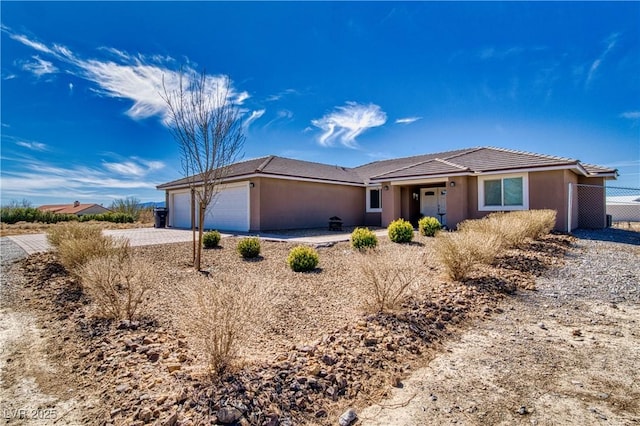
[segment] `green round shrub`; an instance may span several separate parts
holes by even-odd
[[[414,235],[414,231],[413,227],[410,222],[409,222],[401,218],[392,222],[388,227],[388,234],[389,238],[392,242],[399,243],[404,243],[412,241]]]
[[[351,235],[351,243],[353,248],[359,250],[372,249],[376,247],[378,242],[377,237],[372,231],[367,228],[356,228]]]
[[[242,238],[238,243],[237,248],[238,253],[245,259],[257,257],[260,253],[260,242],[259,238],[255,237]]]
[[[319,261],[319,257],[317,252],[314,248],[307,246],[296,246],[290,252],[287,261],[292,270],[296,272],[307,272],[315,269]]]
[[[221,238],[221,234],[217,231],[210,231],[203,234],[203,247],[206,249],[210,249],[218,246],[219,243]]]
[[[436,217],[423,217],[418,221],[420,235],[432,237],[435,236],[436,232],[440,230],[442,226]]]

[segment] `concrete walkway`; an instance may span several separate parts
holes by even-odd
[[[133,229],[111,230],[104,230],[103,234],[118,237],[123,237],[129,239],[131,246],[138,246],[173,243],[188,242],[192,241],[192,231],[188,230],[164,228],[163,229],[149,228],[131,228]],[[297,237],[289,237],[285,235],[275,234],[261,234],[257,235],[260,239],[271,241],[281,241],[304,244],[324,244],[345,241],[349,241],[350,233],[337,233],[337,234]],[[45,234],[23,234],[25,235],[10,236],[6,237],[17,244],[28,254],[47,251],[51,249]],[[236,234],[226,233],[222,233],[222,237],[237,236],[247,236],[251,234],[240,233]],[[381,236],[386,235],[386,230],[375,231],[376,235]]]

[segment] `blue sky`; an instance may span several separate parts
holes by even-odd
[[[246,124],[245,159],[272,154],[351,167],[376,160],[478,146],[494,146],[574,158],[590,163],[618,168],[621,176],[615,185],[640,188],[640,2],[455,2],[6,2],[1,2],[1,202],[26,199],[35,205],[77,201],[110,204],[115,199],[133,196],[142,201],[162,201],[165,195],[154,186],[183,176],[177,145],[162,122],[166,110],[159,96],[163,75],[167,80],[183,66],[232,79],[233,100],[239,104]]]

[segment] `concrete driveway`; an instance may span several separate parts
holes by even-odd
[[[185,242],[192,241],[192,230],[175,229],[137,228],[132,229],[112,230],[104,230],[103,234],[118,237],[123,237],[129,239],[131,246],[138,246]],[[10,236],[6,237],[18,245],[29,254],[46,251],[52,248],[47,241],[46,234],[26,234],[24,235]]]
[[[152,228],[131,228],[133,229],[111,230],[104,230],[103,234],[118,237],[123,237],[129,239],[131,246],[138,246],[173,243],[188,242],[192,241],[192,230],[164,228],[160,229]],[[296,237],[292,237],[280,234],[262,234],[258,235],[262,240],[279,241],[284,241],[305,244],[318,245],[343,241],[349,241],[350,237],[350,233],[336,233],[336,234]],[[28,254],[47,251],[51,248],[46,239],[46,234],[23,234],[25,235],[10,236],[6,237],[18,245]],[[222,237],[248,235],[242,233],[234,234],[226,233],[222,233]],[[375,231],[379,238],[386,234],[387,230],[379,230]]]

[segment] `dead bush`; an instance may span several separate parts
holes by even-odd
[[[74,222],[70,222],[59,224],[50,228],[47,233],[47,240],[54,249],[58,249],[63,241],[74,240],[91,240],[100,239],[102,236],[102,231],[100,227],[92,225]]]
[[[455,281],[459,281],[466,277],[473,269],[477,265],[484,264],[488,265],[492,263],[501,250],[503,246],[502,236],[500,234],[474,230],[467,228],[463,231],[451,232],[441,232],[436,235],[434,244],[434,248],[439,259],[444,266],[449,277]]]
[[[132,321],[137,317],[146,300],[148,293],[160,279],[159,270],[156,266],[132,256],[128,245],[123,245],[120,250],[112,249],[110,253],[90,260],[79,270],[84,289],[93,301],[101,316],[117,320],[125,319]]]
[[[69,239],[65,239],[60,242],[57,251],[60,261],[67,271],[76,276],[82,277],[81,268],[92,259],[113,255],[117,257],[128,256],[128,240],[114,238],[101,235],[95,238]]]
[[[182,306],[181,328],[196,341],[196,345],[205,353],[209,372],[215,376],[227,371],[233,364],[244,344],[252,336],[260,333],[260,328],[264,321],[269,297],[261,286],[252,284],[242,278],[233,281],[226,279],[221,280],[196,274],[185,278],[186,282],[181,284],[177,298],[178,304]]]
[[[393,255],[376,250],[366,250],[359,254],[359,275],[358,279],[365,309],[371,312],[384,312],[398,309],[418,280],[418,272],[415,266],[420,261],[406,252]]]
[[[537,239],[549,233],[555,225],[556,216],[556,212],[552,210],[530,210],[505,213],[493,213],[479,220],[467,220],[458,225],[458,231],[467,232],[477,232],[489,234],[495,234],[501,237],[503,248],[514,248],[521,247],[530,239]]]

